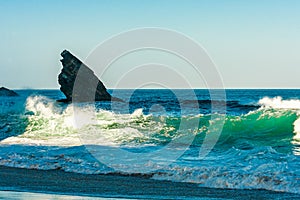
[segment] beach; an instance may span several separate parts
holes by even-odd
[[[264,190],[236,190],[224,189],[202,188],[196,184],[190,183],[178,183],[174,182],[153,180],[148,177],[139,176],[107,175],[93,175],[69,173],[58,170],[51,170],[47,171],[5,167],[1,166],[0,169],[0,184],[1,190],[8,191],[21,191],[41,193],[73,195],[80,196],[115,198],[157,199],[193,199],[197,198],[204,199],[208,198],[209,199],[215,198],[228,199],[283,199],[300,198],[300,195],[296,194],[276,192]]]

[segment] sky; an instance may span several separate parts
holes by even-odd
[[[93,49],[109,38],[121,32],[144,27],[155,27],[174,30],[191,38],[203,47],[215,64],[226,88],[300,88],[300,0],[248,0],[243,1],[235,0],[176,0],[119,0],[75,1],[67,0],[61,1],[7,0],[0,3],[0,85],[13,89],[34,88],[44,88],[59,89],[57,77],[62,67],[60,61],[61,50],[68,49],[81,60],[85,60]],[[195,79],[193,87],[205,87],[205,81]],[[141,69],[136,79],[143,79],[143,76],[153,76],[153,74],[144,74]],[[179,63],[174,60],[170,67],[177,68]],[[110,88],[115,85],[109,80],[105,85]],[[122,87],[135,87],[133,79],[131,83]],[[115,72],[122,67],[121,64],[115,67]],[[183,87],[178,83],[171,87]],[[172,56],[167,56],[163,59],[172,59]],[[142,59],[143,55],[137,55]],[[149,57],[146,53],[144,56]]]

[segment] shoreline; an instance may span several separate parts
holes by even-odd
[[[95,175],[71,173],[58,170],[52,170],[46,171],[0,166],[0,190],[5,191],[15,191],[54,194],[82,196],[112,198],[136,198],[141,199],[145,198],[149,199],[171,199],[178,198],[182,199],[199,198],[219,198],[242,199],[249,199],[300,198],[300,194],[295,194],[262,190],[223,189],[207,188],[200,187],[196,184],[192,183],[186,183],[155,180],[140,176],[129,176],[112,174],[106,175]]]

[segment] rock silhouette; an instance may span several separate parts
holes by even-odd
[[[74,101],[78,102],[99,101],[112,101],[110,100],[123,101],[113,97],[108,93],[106,88],[103,83],[99,80],[92,70],[73,55],[69,51],[65,50],[60,54],[63,58],[60,60],[63,66],[62,70],[58,77],[58,81],[61,86],[60,89],[65,95],[67,99],[62,99],[57,101],[63,102],[67,102]]]
[[[17,93],[4,87],[1,87],[0,90],[0,96],[19,96]]]

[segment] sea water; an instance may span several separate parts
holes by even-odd
[[[16,90],[20,97],[0,97],[0,165],[22,168],[45,170],[62,170],[69,172],[88,174],[105,174],[112,173],[132,175],[141,174],[153,179],[195,183],[203,187],[245,189],[262,189],[296,193],[300,193],[300,90],[226,90],[223,97],[215,95],[212,100],[212,91],[206,90],[111,90],[112,95],[124,100],[124,102],[108,102],[72,103],[68,104],[55,102],[64,96],[59,90]]]

